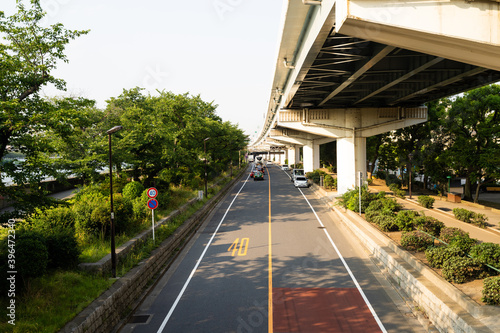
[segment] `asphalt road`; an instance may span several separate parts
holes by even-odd
[[[371,262],[357,241],[340,223],[338,217],[327,208],[310,189],[296,189],[290,181],[286,173],[273,165],[267,169],[264,182],[245,177],[220,204],[133,315],[131,320],[120,332],[360,332],[420,332],[424,331],[400,297]]]

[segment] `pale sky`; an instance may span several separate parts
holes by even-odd
[[[252,137],[260,131],[268,105],[276,60],[283,0],[155,0],[85,0],[41,0],[42,6],[47,13],[45,24],[63,23],[66,28],[73,30],[91,29],[90,33],[71,42],[67,48],[68,64],[61,63],[53,74],[67,82],[67,94],[96,100],[100,109],[106,106],[105,100],[120,95],[123,90],[139,86],[154,94],[156,89],[198,95],[207,102],[213,101],[218,105],[217,114],[224,120],[236,124]],[[10,16],[15,10],[16,0],[3,0],[0,9]],[[45,89],[44,93],[49,96],[62,94],[53,89]]]

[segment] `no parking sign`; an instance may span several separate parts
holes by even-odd
[[[147,204],[148,208],[152,209],[153,210],[157,208],[158,206],[158,201],[155,199],[152,199],[148,200]]]
[[[154,225],[154,211],[158,206],[158,201],[154,198],[158,196],[158,191],[156,188],[152,187],[147,190],[147,194],[150,199],[147,203],[148,209],[149,207],[152,211],[152,225],[153,241],[155,240]]]

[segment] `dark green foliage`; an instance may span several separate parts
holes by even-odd
[[[405,249],[410,250],[423,251],[430,246],[434,244],[434,240],[428,235],[422,232],[418,231],[410,231],[408,232],[404,232],[401,238],[401,244]]]
[[[137,221],[133,221],[133,206],[131,201],[126,199],[120,194],[113,194],[113,205],[115,228],[115,233],[118,234],[134,230],[137,228]],[[110,201],[107,200],[95,208],[91,215],[92,224],[98,228],[94,230],[94,234],[101,232],[106,236],[110,236],[110,218],[111,212]]]
[[[467,253],[470,251],[471,247],[475,245],[477,242],[477,240],[469,237],[468,233],[466,236],[456,236],[451,239],[449,243],[450,246],[453,246],[458,247],[463,251]]]
[[[376,173],[376,177],[379,179],[385,180],[386,178],[386,172],[381,170],[378,170]]]
[[[496,276],[494,277],[490,277],[485,279],[484,281],[482,293],[482,301],[490,305],[500,305],[500,276]]]
[[[69,207],[64,206],[62,207],[57,207],[46,210],[43,212],[39,211],[36,215],[34,214],[27,218],[26,223],[28,225],[32,228],[38,230],[66,228],[74,230],[75,224],[75,218],[73,210]]]
[[[486,222],[488,218],[483,214],[481,214],[461,208],[454,208],[453,211],[455,218],[459,220],[464,222],[473,224],[479,227],[484,228],[487,226],[487,222]]]
[[[452,227],[445,227],[441,229],[441,232],[439,238],[446,243],[450,243],[453,238],[458,237],[463,237],[468,236],[468,233],[458,228]]]
[[[496,268],[500,270],[500,245],[493,243],[483,243],[472,246],[470,250],[470,255],[482,263],[487,264]]]
[[[481,263],[474,259],[466,257],[453,257],[444,261],[443,266],[442,274],[444,278],[448,281],[456,283],[464,283],[479,277],[483,270]]]
[[[463,256],[464,254],[460,248],[447,246],[441,246],[439,247],[430,247],[425,250],[425,254],[430,266],[436,268],[442,268],[445,261],[451,258]]]
[[[323,176],[327,175],[328,174],[324,171],[319,169],[317,169],[312,172],[310,172],[306,173],[306,177],[309,179],[311,179],[314,183],[319,184],[320,182],[320,177]]]
[[[337,186],[337,178],[333,178],[332,176],[327,174],[324,178],[324,187],[327,188],[336,188]]]
[[[394,214],[389,214],[391,215],[385,214],[379,214],[373,218],[373,222],[383,231],[387,232],[398,231],[399,229],[398,225],[396,224],[396,220]]]
[[[49,257],[45,240],[39,233],[27,231],[25,232],[20,232],[16,234],[16,269],[22,277],[23,279],[27,279],[43,275],[47,269]]]
[[[401,210],[403,211],[399,211],[396,215],[396,221],[395,221],[400,231],[409,231],[414,230],[415,219],[419,216],[420,216],[418,212],[410,210]]]
[[[420,216],[415,219],[415,227],[416,229],[421,230],[430,234],[436,237],[439,237],[441,231],[444,227],[444,223],[440,221],[435,218],[428,216]]]
[[[396,183],[392,183],[389,187],[391,191],[392,191],[394,195],[400,198],[404,198],[406,193],[405,191],[400,189],[400,184]]]
[[[101,220],[96,220],[94,211],[99,210],[106,212],[105,208],[107,197],[97,191],[92,191],[88,188],[86,191],[76,196],[72,208],[74,212],[76,232],[83,236],[98,235],[104,232],[104,227]],[[94,219],[92,216],[94,213]],[[109,213],[108,215],[107,214],[109,220]]]
[[[339,200],[339,204],[343,207],[355,212],[359,212],[359,187],[354,188],[356,189],[346,191]],[[361,209],[363,214],[371,201],[375,200],[377,197],[372,193],[370,193],[367,186],[363,186],[361,189]]]
[[[399,211],[402,207],[395,199],[382,196],[382,197],[370,202],[366,210],[366,212],[376,211],[383,212],[391,212],[391,213]],[[380,192],[379,194],[376,195],[380,195]]]
[[[123,189],[122,194],[124,198],[131,200],[141,196],[142,193],[145,189],[143,185],[140,182],[134,181],[127,183]]]
[[[391,185],[396,185],[396,188],[398,188],[398,190],[401,186],[401,181],[396,175],[392,174],[388,174],[386,178],[386,184],[391,190],[392,191]]]
[[[433,206],[435,199],[429,196],[423,195],[420,196],[419,195],[417,199],[419,203],[419,204],[424,207],[429,209],[433,208]]]
[[[78,243],[73,229],[54,229],[45,233],[45,237],[48,253],[48,268],[54,269],[59,268],[66,269],[70,269],[74,268],[78,265],[80,252],[78,247]]]

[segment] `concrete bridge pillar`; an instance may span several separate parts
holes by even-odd
[[[337,168],[338,180],[337,178],[338,194],[342,194],[358,185],[358,176],[359,172],[362,172],[363,178],[366,178],[366,137],[348,137],[348,138],[337,139]]]
[[[320,145],[311,140],[307,144],[303,146],[304,164],[304,171],[307,172],[311,172],[320,167]]]

